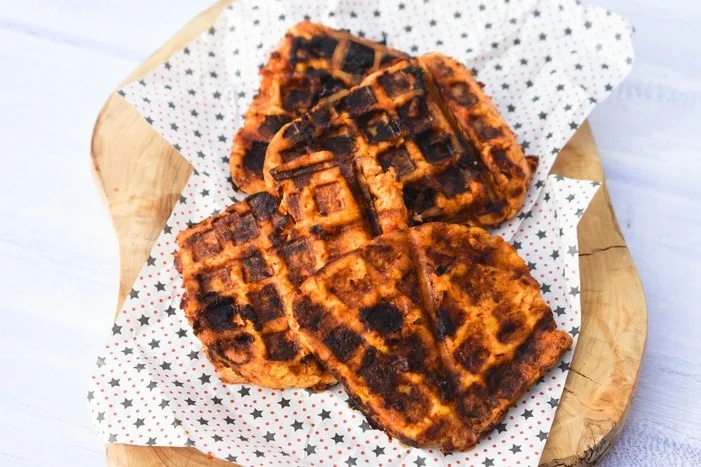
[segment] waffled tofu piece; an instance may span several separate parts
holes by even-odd
[[[377,43],[354,36],[347,32],[336,30],[304,20],[288,30],[278,49],[272,53],[268,62],[261,71],[261,85],[245,115],[245,123],[236,135],[232,145],[230,160],[230,168],[233,181],[240,189],[250,194],[265,190],[262,174],[265,153],[269,142],[280,127],[307,111],[320,100],[328,97],[339,91],[356,85],[367,75],[406,55]]]
[[[209,218],[179,234],[176,264],[183,277],[185,292],[181,306],[222,381],[229,383],[248,382],[271,388],[304,387],[323,387],[335,382],[308,351],[300,345],[297,334],[290,329],[286,304],[290,302],[295,286],[320,266],[305,241],[292,235],[293,220],[279,210],[279,201],[267,193],[259,193],[231,206],[225,211]]]
[[[263,170],[268,190],[285,198],[298,190],[304,179],[292,185],[284,182],[289,174],[315,172],[337,167],[355,189],[356,204],[363,207],[375,234],[406,228],[411,225],[431,221],[462,222],[477,225],[495,225],[514,216],[522,204],[531,175],[531,169],[515,137],[482,90],[473,90],[478,102],[466,111],[452,95],[445,97],[443,89],[479,88],[468,70],[445,57],[434,54],[411,60],[403,60],[364,79],[361,84],[320,103],[309,112],[281,128],[269,144]]]
[[[411,445],[426,446],[439,445],[444,451],[467,450],[502,420],[506,412],[531,385],[553,366],[571,345],[572,339],[566,332],[556,330],[552,314],[540,295],[539,287],[512,247],[479,228],[439,223],[429,223],[409,230],[381,235],[360,248],[333,261],[303,282],[292,306],[293,328],[298,331],[301,341],[345,387],[353,404],[363,412],[375,426]]]

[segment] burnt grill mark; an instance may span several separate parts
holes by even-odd
[[[402,125],[410,135],[415,135],[424,132],[432,127],[433,117],[423,96],[415,96],[408,102],[397,109]]]
[[[390,396],[395,391],[397,384],[397,371],[393,365],[374,347],[369,347],[364,354],[358,372],[367,384],[371,391],[386,397]]]
[[[289,179],[295,179],[303,177],[335,167],[338,164],[334,161],[327,161],[318,163],[286,170],[280,170],[280,166],[270,170],[270,175],[277,181],[281,181]]]
[[[303,297],[295,300],[293,304],[293,316],[301,328],[310,330],[313,332],[318,332],[326,311],[319,305],[312,303],[308,297]]]
[[[225,287],[230,284],[229,270],[227,266],[219,269],[204,272],[197,275],[197,279],[205,292],[214,292],[222,286],[216,287],[215,284],[217,280]]]
[[[309,48],[312,53],[316,56],[322,58],[331,58],[338,44],[338,40],[328,36],[314,36],[309,43]]]
[[[503,135],[501,129],[492,127],[486,122],[480,118],[474,118],[470,120],[470,122],[476,132],[479,139],[483,141],[487,141]]]
[[[403,200],[408,209],[414,213],[419,214],[435,205],[435,190],[424,182],[420,181],[419,182],[404,185],[403,190]]]
[[[395,55],[390,54],[386,54],[381,57],[380,64],[381,67],[385,67],[388,66],[393,63],[402,59],[402,57]]]
[[[276,211],[279,204],[279,200],[267,192],[260,192],[249,196],[245,199],[256,218],[262,221],[269,220]]]
[[[358,88],[354,90],[344,98],[344,110],[348,112],[353,117],[357,117],[370,111],[372,107],[377,101],[375,96],[370,86],[363,86],[365,87]]]
[[[401,280],[397,286],[398,290],[406,296],[415,304],[420,306],[422,304],[419,285],[417,275],[415,271],[411,269],[407,274],[403,276]]]
[[[301,118],[292,122],[283,131],[283,137],[291,143],[296,143],[307,139],[311,136],[313,128],[312,128],[310,123],[306,119]]]
[[[410,422],[416,423],[424,419],[429,414],[429,401],[419,388],[415,386],[411,386],[407,393],[399,392],[395,393],[390,399],[388,405],[398,411]]]
[[[449,299],[443,299],[440,304],[436,313],[437,324],[436,328],[437,336],[439,340],[454,336],[458,328],[463,324],[465,317],[462,309],[457,306]]]
[[[264,141],[252,141],[250,147],[243,156],[243,166],[255,174],[260,176],[263,172],[263,164],[265,161],[265,152],[268,148],[268,143]]]
[[[441,186],[443,193],[449,198],[453,198],[459,194],[469,191],[469,184],[461,170],[450,166],[447,170],[435,176],[436,179]]]
[[[387,72],[378,77],[378,81],[387,95],[391,97],[397,96],[403,94],[412,90],[412,86],[406,74],[402,70],[394,73]]]
[[[323,340],[324,343],[331,351],[340,362],[345,362],[349,360],[357,348],[362,344],[363,340],[360,336],[345,326],[340,326],[329,332],[329,333]]]
[[[295,145],[288,149],[281,151],[280,155],[282,159],[285,163],[292,161],[308,153],[308,149],[306,145],[301,143]]]
[[[310,120],[313,125],[317,128],[325,128],[330,123],[331,115],[329,107],[324,105],[316,106],[310,113]]]
[[[278,252],[285,262],[289,272],[288,276],[291,283],[298,287],[305,278],[315,271],[315,262],[310,247],[305,239],[299,239],[292,242],[287,243],[279,247]]]
[[[222,247],[219,242],[214,231],[210,231],[203,233],[198,233],[189,238],[188,242],[192,249],[194,257],[196,261],[218,254],[222,251]]]
[[[403,314],[401,310],[391,303],[385,302],[380,302],[370,307],[360,308],[359,313],[361,321],[370,329],[382,335],[387,335],[396,333],[400,331],[404,323]]]
[[[459,363],[468,371],[472,373],[477,374],[489,357],[489,350],[482,344],[482,340],[478,337],[470,336],[456,350],[454,353],[455,360]]]
[[[400,134],[400,129],[398,124],[386,111],[376,111],[362,116],[357,119],[360,129],[367,140],[372,143],[377,143],[390,140],[396,137]]]
[[[259,290],[248,294],[248,298],[251,303],[253,310],[252,310],[256,317],[256,323],[262,327],[265,323],[280,317],[284,315],[284,311],[283,304],[274,284],[267,284]]]
[[[231,297],[222,296],[218,296],[214,300],[210,301],[203,309],[200,314],[201,317],[212,330],[218,332],[235,329],[239,326],[233,320],[234,316],[238,313],[238,306]],[[194,329],[197,334],[202,331],[202,323],[198,319],[195,323]]]
[[[221,228],[229,227],[229,234],[235,245],[239,245],[243,244],[258,237],[260,231],[252,213],[248,212],[240,216],[236,214],[232,215],[230,218],[232,222],[230,224],[222,223]]]
[[[456,399],[457,393],[457,389],[455,384],[448,374],[447,375],[442,368],[440,369],[436,369],[430,373],[428,373],[429,379],[435,384],[438,389],[440,399],[444,402],[450,402]]]
[[[472,93],[466,83],[460,82],[452,84],[449,88],[449,96],[456,102],[460,105],[468,109],[470,108],[479,102],[479,99]]]
[[[425,132],[419,135],[415,136],[414,141],[420,149],[423,155],[429,162],[434,163],[439,162],[454,155],[454,150],[449,135],[441,133],[437,131],[431,131],[429,132]]]
[[[241,260],[244,280],[247,283],[255,283],[272,276],[272,272],[266,263],[260,251],[254,250],[250,256],[246,257]]]
[[[505,344],[511,342],[515,340],[525,331],[523,322],[522,322],[516,318],[508,318],[501,322],[497,334],[497,338],[500,342]]]
[[[412,334],[405,339],[406,357],[409,371],[416,372],[423,372],[427,370],[426,366],[427,352],[419,335],[415,334]]]
[[[376,270],[382,274],[386,273],[396,262],[396,261],[399,254],[391,243],[378,242],[366,246],[362,254],[363,258],[371,264]]]
[[[280,129],[280,128],[291,121],[290,117],[283,115],[264,115],[264,120],[259,128],[259,132],[262,136],[266,137],[268,142]]]
[[[384,152],[378,155],[378,161],[385,172],[391,167],[394,167],[398,178],[414,171],[416,167],[414,163],[411,159],[404,145],[397,148],[391,148]]]
[[[268,358],[273,361],[288,361],[294,359],[297,354],[299,349],[297,343],[288,336],[286,331],[263,335],[263,340],[265,344]]]
[[[347,88],[347,85],[341,80],[327,73],[325,73],[318,78],[318,99],[324,98],[332,95],[342,90]]]
[[[524,389],[525,381],[523,377],[517,369],[512,367],[508,364],[502,364],[489,369],[485,378],[486,387],[489,392],[505,399],[511,399],[521,393]]]
[[[475,384],[461,394],[461,411],[465,417],[478,421],[486,419],[497,402],[488,392],[482,384]]]
[[[346,207],[344,202],[342,188],[339,182],[333,182],[317,186],[314,190],[313,196],[316,206],[317,212],[322,216],[326,216],[332,213],[340,211]]]
[[[333,129],[317,137],[314,142],[314,146],[319,150],[326,150],[335,155],[337,160],[346,160],[355,153],[355,143],[354,139],[351,135],[352,133],[351,129],[345,126],[341,126]]]
[[[342,68],[343,71],[353,74],[360,75],[367,74],[365,73],[374,66],[375,52],[372,48],[354,41],[349,41],[347,50],[343,61]]]

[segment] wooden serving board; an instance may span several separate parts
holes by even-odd
[[[647,331],[647,311],[641,283],[617,223],[605,184],[603,171],[589,125],[585,122],[558,156],[553,172],[569,177],[604,182],[582,219],[578,228],[581,274],[582,327],[564,392],[540,464],[551,466],[594,464],[605,454],[620,433],[634,394],[645,347]],[[151,128],[137,112],[114,92],[108,99],[96,121],[92,142],[92,163],[95,179],[110,210],[119,242],[121,269],[118,305],[119,309],[190,174],[191,166],[179,153]],[[191,448],[166,448],[108,444],[106,448],[108,464],[124,466],[161,465],[231,465]],[[229,1],[221,1],[199,15],[134,71],[122,84],[136,80],[160,64],[210,26]]]

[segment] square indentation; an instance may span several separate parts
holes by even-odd
[[[322,36],[314,36],[309,43],[309,49],[315,56],[320,57],[327,58],[331,58],[338,44],[337,40],[328,36],[324,35]]]
[[[402,122],[411,134],[419,134],[431,128],[433,124],[434,118],[423,96],[416,96],[403,105],[398,108],[398,113]]]
[[[369,69],[373,67],[375,58],[375,51],[371,48],[365,45],[353,41],[349,41],[347,50],[344,59],[342,67],[343,71],[353,74],[361,75],[366,73]]]
[[[372,290],[372,284],[366,275],[359,275],[354,269],[343,268],[329,278],[326,282],[329,291],[337,297],[345,304],[349,307],[354,307],[361,302],[365,294]]]
[[[402,177],[404,175],[414,171],[416,167],[404,145],[396,148],[391,148],[379,155],[378,160],[384,171],[387,171],[390,167],[394,167],[398,177]]]
[[[230,284],[230,272],[228,267],[224,267],[222,268],[203,272],[198,275],[197,279],[201,286],[203,292],[213,292],[225,290]]]
[[[298,287],[304,279],[314,272],[315,268],[315,261],[310,247],[305,239],[299,239],[282,245],[278,250],[279,254],[285,262],[288,268],[290,282]]]
[[[243,157],[243,164],[245,168],[257,174],[261,174],[263,168],[266,151],[268,147],[268,142],[260,141],[252,141],[246,151]]]
[[[343,110],[347,111],[351,116],[356,117],[369,112],[377,101],[375,96],[372,90],[368,85],[354,90],[343,99]]]
[[[331,213],[339,211],[345,207],[343,190],[339,182],[332,182],[326,184],[317,186],[314,191],[313,197],[316,205],[317,211],[320,215],[325,216]]]
[[[450,167],[449,169],[435,176],[440,185],[443,192],[448,198],[452,198],[461,193],[469,191],[469,184],[462,171],[455,167]]]
[[[308,77],[305,76],[292,79],[280,89],[283,108],[288,111],[299,113],[308,109],[315,103],[316,98],[311,82]]]
[[[253,250],[250,255],[242,259],[242,269],[244,281],[247,283],[255,283],[272,276],[272,272],[270,268],[267,264],[263,256],[259,250]]]
[[[329,130],[324,134],[316,138],[315,144],[319,150],[327,150],[334,154],[337,159],[344,160],[353,155],[355,151],[355,142],[349,127],[341,126]]]
[[[465,83],[460,82],[450,85],[450,93],[453,99],[459,104],[469,109],[477,103],[478,99],[475,95],[471,93],[468,86]]]
[[[408,184],[403,187],[403,197],[405,204],[409,210],[413,213],[419,214],[432,207],[435,205],[435,191],[433,188],[422,182],[416,182],[418,183]]]
[[[487,141],[503,135],[501,129],[490,126],[484,119],[480,118],[474,118],[470,120],[470,124],[472,125],[476,132],[479,139],[483,141]]]
[[[400,134],[399,127],[396,121],[385,111],[377,111],[358,118],[359,127],[367,140],[372,143],[377,143],[390,140],[396,137]]]
[[[203,233],[194,235],[189,240],[196,261],[199,261],[203,259],[217,254],[223,250],[218,240],[216,233],[212,230]]]
[[[284,315],[284,308],[282,302],[275,285],[271,284],[267,284],[259,290],[248,294],[248,298],[253,309],[253,314],[255,315],[257,324],[263,325],[268,322]]]
[[[454,149],[449,135],[447,134],[436,131],[431,131],[416,136],[414,140],[417,145],[420,149],[425,159],[432,163],[438,162],[450,157],[454,154]]]

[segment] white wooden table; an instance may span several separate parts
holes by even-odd
[[[118,253],[109,217],[91,180],[88,160],[91,129],[101,104],[117,83],[184,23],[209,4],[210,0],[53,0],[0,0],[0,271],[0,440],[0,465],[104,465],[103,446],[91,429],[85,401],[86,382],[113,316],[118,280]],[[624,433],[604,463],[608,465],[701,465],[701,314],[696,296],[701,283],[701,3],[683,0],[596,0],[629,18],[636,27],[637,60],[633,73],[591,117],[619,220],[645,285],[649,308],[649,339],[638,392]]]

